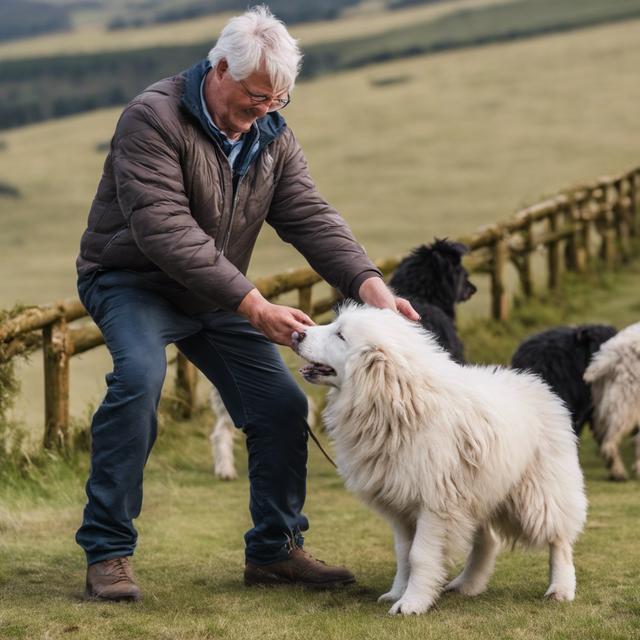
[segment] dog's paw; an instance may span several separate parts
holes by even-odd
[[[574,600],[575,596],[575,587],[570,585],[555,584],[551,584],[544,596],[546,599],[562,602],[570,602]]]
[[[464,580],[461,574],[454,579],[445,586],[444,590],[448,592],[456,592],[466,596],[475,596],[485,592],[488,585],[484,584],[468,582]]]
[[[226,481],[235,480],[238,476],[236,470],[231,466],[220,465],[214,468],[214,472],[216,477],[221,480]]]
[[[628,481],[628,474],[624,471],[610,471],[609,476],[609,480],[616,482],[620,482],[620,483]]]
[[[382,602],[396,602],[402,597],[403,593],[402,591],[397,591],[391,590],[383,594],[379,597],[377,601],[381,603]]]
[[[414,597],[408,597],[404,596],[394,604],[389,611],[389,615],[409,615],[413,614],[418,615],[428,611],[432,603],[430,600],[421,599]]]

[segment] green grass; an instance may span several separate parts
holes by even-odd
[[[214,479],[211,472],[207,436],[212,420],[205,410],[192,422],[175,423],[162,414],[159,439],[146,470],[144,509],[138,522],[140,541],[134,564],[146,599],[132,606],[84,602],[81,597],[85,568],[82,554],[72,539],[81,517],[88,454],[80,452],[67,459],[39,459],[22,472],[5,466],[0,473],[0,638],[76,638],[229,639],[333,638],[337,639],[410,638],[484,639],[511,638],[526,640],[590,638],[607,640],[640,638],[637,622],[640,611],[640,556],[637,552],[638,480],[622,484],[609,483],[589,433],[583,435],[580,451],[590,504],[587,526],[575,549],[578,584],[577,600],[570,605],[543,601],[548,569],[545,552],[503,551],[488,591],[475,599],[444,595],[433,611],[419,618],[388,618],[386,605],[376,604],[376,596],[385,591],[395,571],[391,537],[386,525],[350,495],[318,450],[310,443],[309,487],[306,511],[312,524],[306,545],[323,559],[347,564],[357,573],[358,585],[344,592],[312,593],[299,589],[245,589],[241,583],[243,556],[242,534],[250,525],[247,508],[248,488],[246,479],[227,484]],[[508,358],[514,344],[528,333],[559,322],[586,321],[629,323],[638,313],[637,287],[640,259],[623,270],[578,282],[568,277],[563,288],[545,303],[520,304],[507,329],[493,323],[468,324],[462,329],[470,356],[494,362]],[[241,442],[237,452],[242,477],[246,469]],[[629,440],[624,447],[625,463],[631,464],[632,448]]]

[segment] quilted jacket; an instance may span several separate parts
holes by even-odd
[[[245,276],[258,233],[266,220],[284,241],[292,244],[321,276],[346,296],[357,297],[358,286],[369,276],[380,275],[339,214],[321,197],[308,171],[304,155],[291,130],[278,112],[267,114],[254,125],[253,136],[259,134],[259,150],[249,162],[233,171],[220,145],[207,126],[200,101],[199,85],[210,66],[205,60],[189,70],[151,85],[127,105],[119,119],[81,243],[77,266],[80,276],[99,270],[123,270],[142,275],[149,287],[159,290],[187,312],[194,313],[220,308],[234,311],[253,286]]]

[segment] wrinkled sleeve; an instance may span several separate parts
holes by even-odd
[[[253,286],[235,266],[228,261],[215,245],[214,239],[203,231],[192,216],[185,191],[178,142],[171,139],[155,113],[149,106],[137,102],[125,110],[118,124],[113,147],[113,164],[119,202],[136,244],[145,256],[173,279],[201,297],[211,300],[225,309],[235,310],[240,302]]]
[[[282,172],[278,181],[267,220],[283,240],[293,245],[306,259],[314,270],[345,296],[358,299],[358,290],[363,281],[372,276],[382,277],[381,273],[369,259],[361,245],[357,242],[348,226],[340,214],[321,197],[313,180],[309,174],[307,163],[301,148],[291,131],[287,129],[284,135],[289,137]]]

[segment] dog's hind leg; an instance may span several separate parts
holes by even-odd
[[[446,524],[444,520],[435,514],[426,510],[419,513],[416,529],[409,554],[410,573],[407,587],[403,595],[389,610],[389,614],[418,614],[426,612],[434,603],[446,578],[445,557]]]
[[[629,478],[621,457],[619,448],[624,435],[628,434],[631,429],[621,428],[614,429],[610,427],[605,434],[600,447],[600,452],[606,463],[609,473],[609,478],[614,481],[625,481]]]
[[[404,522],[393,518],[392,525],[394,536],[394,543],[397,567],[396,573],[391,587],[389,591],[378,598],[378,602],[384,602],[386,601],[395,602],[401,598],[406,589],[410,573],[409,556],[412,542],[415,532],[415,528]]]
[[[559,601],[571,601],[575,598],[576,582],[576,578],[573,560],[572,544],[565,540],[558,540],[550,543],[550,585],[544,596]]]
[[[635,449],[635,461],[633,465],[633,469],[636,475],[636,476],[640,477],[640,429],[638,429],[634,437]]]
[[[210,436],[210,440],[214,465],[214,472],[217,477],[222,480],[232,480],[237,478],[234,456],[234,440],[237,431],[215,387],[210,394],[210,401],[212,408],[216,414],[217,420]]]
[[[500,547],[498,539],[490,526],[486,524],[480,526],[475,533],[472,549],[466,561],[463,571],[444,588],[448,591],[456,591],[467,596],[475,596],[486,590],[488,582],[493,572],[497,555]]]

